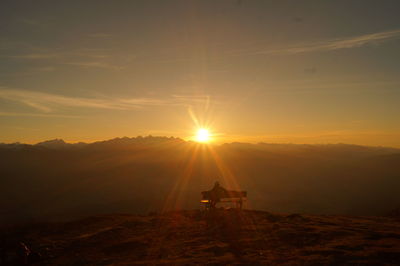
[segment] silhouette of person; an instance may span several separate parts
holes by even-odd
[[[222,200],[220,199],[226,195],[226,189],[221,186],[220,185],[218,181],[216,181],[213,188],[211,189],[210,193],[211,203],[210,201],[211,208],[215,208],[216,204]]]

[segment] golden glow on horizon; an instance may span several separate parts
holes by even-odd
[[[202,128],[198,129],[198,130],[196,134],[196,138],[195,138],[197,142],[200,142],[204,143],[209,142],[211,140],[211,136],[208,129]]]

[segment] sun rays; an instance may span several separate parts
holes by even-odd
[[[208,129],[202,128],[201,128],[197,130],[196,134],[195,139],[197,142],[206,143],[211,141],[211,135]]]
[[[223,134],[216,131],[218,120],[209,100],[204,107],[188,107],[188,113],[191,119],[190,127],[191,133],[187,143],[183,145],[179,155],[177,153],[178,158],[177,165],[179,169],[179,173],[174,180],[164,204],[163,211],[185,209],[188,200],[193,200],[198,192],[200,200],[200,191],[211,188],[215,181],[220,181],[228,190],[241,190],[234,168],[235,162],[231,160],[229,156],[227,157],[225,152],[218,143]],[[195,183],[195,189],[192,188]],[[191,188],[191,191],[187,190]]]

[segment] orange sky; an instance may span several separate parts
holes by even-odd
[[[190,140],[199,127],[207,127],[213,132],[215,143],[232,142],[349,143],[400,147],[400,64],[400,19],[398,15],[400,4],[396,1],[365,2],[333,1],[140,1],[111,2],[111,1],[57,2],[51,1],[31,2],[7,1],[0,3],[0,22],[2,33],[0,40],[0,142],[20,142],[33,143],[48,139],[61,138],[67,141],[93,141],[125,136],[149,135],[174,136]]]

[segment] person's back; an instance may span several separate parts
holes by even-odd
[[[220,185],[218,181],[216,183],[215,181],[214,187],[211,189],[210,194],[212,203],[212,207],[215,207],[216,203],[220,202],[222,197],[224,197],[226,193],[226,189],[221,186]]]

